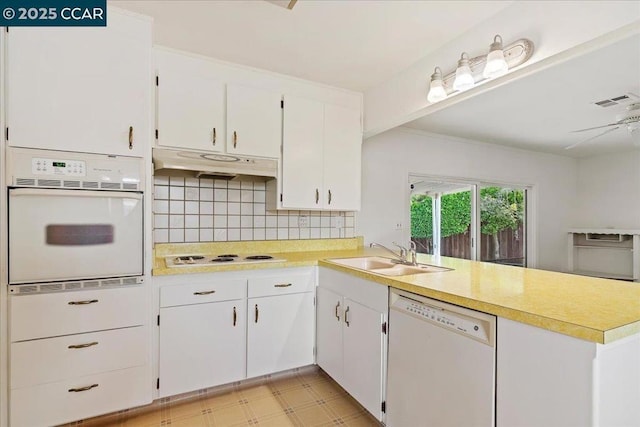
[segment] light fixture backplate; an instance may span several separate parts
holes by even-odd
[[[520,39],[503,47],[505,59],[510,70],[524,63],[531,58],[534,50],[534,46],[533,42],[527,39]],[[487,55],[482,55],[469,59],[469,65],[476,84],[487,79],[482,74],[486,61]],[[448,94],[455,92],[453,88],[453,83],[455,79],[456,71],[455,69],[443,76],[443,84],[445,89]]]

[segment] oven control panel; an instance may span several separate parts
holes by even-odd
[[[86,176],[86,165],[84,161],[78,160],[65,160],[41,158],[32,158],[32,173],[35,175],[53,175],[60,176],[58,175],[71,176]]]

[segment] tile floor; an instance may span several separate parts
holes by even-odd
[[[183,399],[169,398],[161,399],[146,407],[130,410],[69,424],[67,426],[137,426],[182,426],[186,427],[213,426],[272,426],[276,427],[299,426],[377,426],[381,425],[326,374],[314,366],[285,374],[269,376],[260,379],[221,388],[202,391]]]

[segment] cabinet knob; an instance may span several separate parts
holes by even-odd
[[[68,349],[80,349],[89,347],[93,346],[98,345],[98,342],[91,342],[89,343],[80,344],[74,345],[70,345],[69,344]]]
[[[129,144],[129,149],[132,150],[133,148],[133,126],[130,126],[129,129],[129,134],[128,138]]]
[[[98,299],[95,299],[91,300],[73,301],[68,302],[68,305],[86,305],[96,303],[98,303]]]
[[[96,383],[85,387],[77,388],[72,388],[67,391],[69,392],[81,392],[90,390],[99,386],[100,385]]]
[[[350,323],[348,319],[348,313],[350,309],[350,308],[348,305],[344,313],[344,321],[349,328],[350,324]]]

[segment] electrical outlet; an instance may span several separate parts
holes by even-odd
[[[402,223],[396,223],[395,228],[395,230],[402,230],[403,226],[402,228]]]
[[[298,227],[301,228],[307,228],[309,227],[309,223],[308,216],[302,215],[298,217]]]

